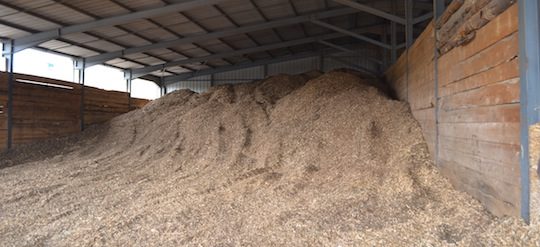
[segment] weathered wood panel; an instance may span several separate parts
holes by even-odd
[[[104,122],[129,111],[143,107],[149,101],[141,99],[130,99],[129,94],[124,92],[108,91],[90,87],[84,87],[84,112],[81,114],[81,100],[82,86],[78,84],[35,76],[15,74],[15,79],[13,93],[13,141],[14,145],[22,144],[55,137],[60,137],[80,132],[81,115],[84,113],[85,126]],[[7,73],[0,73],[0,150],[5,149],[7,144]]]
[[[510,6],[509,1],[480,0],[482,1],[456,1],[437,25],[439,29],[437,47],[443,50],[443,54],[438,59],[438,88],[435,88],[433,59],[435,44],[434,35],[434,26],[430,25],[418,39],[408,52],[401,56],[399,61],[386,72],[385,77],[401,100],[406,100],[410,103],[413,114],[422,127],[427,142],[435,156],[443,174],[459,189],[466,191],[482,202],[489,210],[498,215],[519,215],[519,201],[520,107],[518,21],[517,3]],[[497,16],[487,16],[496,12]],[[438,114],[435,113],[435,105],[438,109]],[[437,91],[438,99],[434,98]]]

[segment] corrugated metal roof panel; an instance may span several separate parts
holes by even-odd
[[[87,46],[95,48],[101,50],[105,51],[110,52],[122,49],[123,47],[117,45],[107,41],[103,40],[97,40],[95,41],[94,41],[83,43]]]
[[[36,30],[44,31],[60,27],[60,26],[50,22],[44,20],[22,12],[17,13],[1,17],[0,19],[3,20],[13,23],[15,23],[18,25],[29,27]]]
[[[73,33],[75,34],[71,34],[63,36],[63,38],[74,42],[83,43],[99,40],[99,39],[94,36],[89,35],[84,33]]]
[[[34,12],[47,17],[55,20],[61,23],[65,23],[70,25],[87,22],[95,20],[94,19],[86,15],[65,6],[60,4],[55,4],[51,5],[48,5],[41,8],[36,9]]]
[[[81,47],[71,45],[71,46],[66,47],[58,49],[57,50],[57,51],[75,56],[82,57],[87,57],[97,55],[99,54],[95,52]]]
[[[17,11],[11,8],[9,8],[4,6],[0,6],[0,17],[7,16],[5,15],[10,15],[16,13]]]
[[[172,25],[170,26],[166,26],[170,29],[179,34],[183,36],[187,36],[206,33],[205,30],[202,29],[198,26],[192,23],[181,23],[179,24]]]
[[[116,37],[113,39],[112,40],[126,46],[133,47],[141,46],[150,44],[152,43],[139,37],[131,34],[126,34],[128,35],[124,35]]]
[[[128,6],[132,9],[138,10],[142,10],[150,8],[154,8],[158,6],[162,6],[164,5],[164,1],[160,0],[118,0],[119,3]]]
[[[105,38],[112,38],[122,36],[128,34],[127,32],[115,27],[102,27],[91,31],[94,33],[104,37]]]
[[[294,12],[288,0],[281,0],[265,1],[257,0],[259,1],[255,1],[257,5],[263,14],[270,20],[275,19],[286,17],[294,16]]]
[[[120,63],[115,64],[115,66],[126,69],[129,68],[139,68],[144,67],[139,64],[129,61],[125,61]]]
[[[67,47],[71,46],[71,44],[64,42],[56,40],[52,40],[41,44],[38,46],[40,47],[52,50],[56,50]]]
[[[4,37],[17,38],[21,37],[29,35],[27,34],[29,33],[11,27],[0,24],[0,37]]]
[[[237,35],[221,39],[223,40],[228,43],[229,43],[235,47],[244,49],[247,48],[256,46],[256,45],[253,40],[249,38],[244,34],[240,35]]]
[[[197,22],[208,30],[211,31],[216,31],[225,29],[229,28],[233,28],[236,27],[225,18],[226,17],[220,16],[214,16],[216,17],[208,18],[204,19]]]
[[[55,2],[51,0],[10,0],[9,3],[13,5],[17,6],[27,11],[33,10],[39,8],[50,5],[55,4]]]
[[[109,17],[117,15],[125,14],[129,13],[129,11],[117,5],[110,1],[106,0],[94,0],[90,1],[86,0],[69,0],[69,4],[78,7],[78,8],[101,17]]]

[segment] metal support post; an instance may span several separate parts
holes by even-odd
[[[391,21],[390,24],[391,53],[391,58],[390,60],[392,64],[396,63],[397,59],[397,23]],[[396,3],[396,1],[392,1],[392,14],[395,14],[397,8]]]
[[[439,55],[437,47],[438,43],[437,36],[438,29],[434,26],[434,31],[435,35],[434,40],[435,43],[434,48],[434,86],[435,108],[435,155],[434,159],[437,166],[439,165],[439,151],[440,147],[439,140],[439,94],[438,65],[438,61]],[[434,20],[433,25],[437,25],[435,24],[439,17],[443,14],[445,7],[444,0],[433,0],[433,16]]]
[[[412,46],[412,45],[414,41],[414,32],[413,34],[414,29],[413,14],[414,4],[413,0],[405,0],[405,4],[406,28],[406,45],[407,49]]]
[[[86,62],[84,58],[79,59],[75,60],[75,69],[78,70],[78,83],[80,84],[81,88],[80,110],[80,127],[81,131],[83,131],[85,127],[85,121],[84,117],[85,107],[85,78]]]
[[[7,40],[3,42],[3,49],[2,54],[6,59],[6,70],[8,74],[8,92],[7,113],[7,148],[10,149],[13,147],[13,101],[14,79],[14,40]]]
[[[131,99],[132,85],[133,75],[131,70],[128,70],[124,72],[124,76],[126,80],[126,91],[128,94],[128,106],[130,110],[131,108]]]
[[[520,164],[521,184],[521,198],[520,203],[521,207],[520,214],[524,221],[530,224],[530,218],[531,204],[530,206],[531,186],[529,156],[529,127],[540,122],[540,34],[540,27],[539,23],[540,19],[540,3],[536,0],[518,0],[519,8],[519,42],[520,52],[519,56],[520,62],[520,82],[521,126],[520,130],[521,148]],[[540,205],[535,205],[535,207],[539,207]]]
[[[264,64],[266,65],[263,65],[263,77],[266,78],[269,76],[268,69],[268,64]]]

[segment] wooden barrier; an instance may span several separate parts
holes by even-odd
[[[129,98],[129,94],[124,92],[108,91],[86,86],[84,88],[84,112],[81,114],[82,85],[74,83],[28,75],[14,74],[13,101],[13,144],[17,145],[81,132],[81,116],[84,116],[84,122],[85,126],[102,123],[129,111],[143,107],[149,100]],[[7,91],[8,77],[7,73],[0,72],[0,151],[7,147]]]
[[[410,49],[386,72],[385,76],[398,98],[409,102],[414,115],[421,125],[430,150],[443,174],[451,181],[456,188],[466,191],[481,202],[494,214],[520,216],[520,177],[519,173],[520,135],[520,109],[518,19],[518,5],[508,0],[482,0],[480,1],[455,1],[442,17],[437,24],[431,23]],[[435,50],[439,50],[441,54],[437,61],[438,75],[435,79]],[[435,26],[439,27],[435,43]]]

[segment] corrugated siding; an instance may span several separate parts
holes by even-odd
[[[280,74],[298,74],[306,72],[312,70],[319,69],[319,57],[310,57],[312,58],[307,58],[291,61],[289,61],[273,64],[268,65],[268,75],[270,76]]]
[[[214,81],[215,85],[230,84],[245,83],[264,78],[264,66],[258,66],[256,67],[239,70],[227,72],[219,73],[214,75]]]
[[[313,70],[320,70],[320,56],[316,56],[314,57],[306,58],[267,65],[267,72],[269,76],[280,74],[299,74]],[[214,74],[214,85],[246,83],[262,79],[264,78],[265,69],[264,66],[258,66],[254,67],[233,71]],[[208,75],[193,78],[188,80],[171,84],[167,86],[167,92],[183,89],[188,89],[199,93],[208,91],[211,86],[212,76]],[[362,67],[376,71],[377,69],[377,64],[367,59],[364,57],[371,54],[363,53],[352,57],[353,56],[339,58],[348,62],[348,63],[357,64]],[[328,71],[340,68],[349,68],[354,69],[354,67],[338,62],[330,58],[325,58],[323,71]]]
[[[179,82],[167,85],[167,92],[172,92],[178,90],[185,89],[189,89],[195,92],[201,93],[204,92],[208,91],[211,86],[211,76],[203,76],[199,77],[196,77],[189,80]]]

